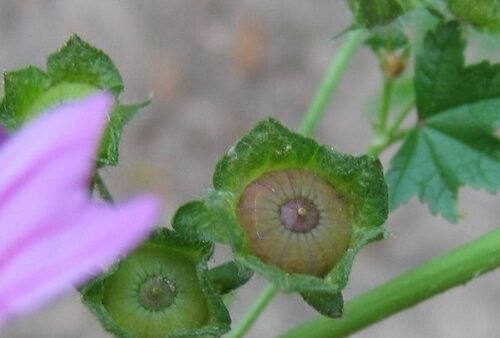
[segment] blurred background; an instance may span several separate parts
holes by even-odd
[[[33,64],[45,69],[45,57],[58,48],[74,33],[109,54],[122,74],[126,89],[122,100],[129,103],[153,96],[153,104],[127,127],[121,146],[121,161],[117,168],[106,169],[103,175],[116,199],[125,199],[141,191],[156,191],[165,197],[164,219],[167,224],[177,206],[188,200],[202,196],[211,183],[212,170],[218,158],[257,121],[264,117],[273,116],[290,128],[297,127],[331,58],[343,40],[331,38],[351,24],[351,15],[344,1],[335,1],[197,0],[144,1],[124,0],[81,0],[53,1],[19,0],[0,2],[0,67],[5,71]],[[427,207],[415,199],[391,214],[386,226],[393,233],[387,240],[369,245],[357,258],[345,296],[349,299],[451,248],[474,238],[499,225],[499,198],[480,191],[461,189],[458,204],[464,218],[454,226],[430,214]],[[498,318],[500,311],[499,270],[475,280],[466,286],[457,288],[358,333],[353,337],[499,337]],[[377,60],[367,48],[361,48],[352,61],[316,134],[318,140],[345,152],[360,154],[367,148],[371,134],[368,119],[370,111],[377,108],[368,104],[380,88],[381,76]],[[77,293],[73,291],[34,314],[15,321],[0,330],[1,338],[49,337],[100,338],[108,336],[80,301]],[[247,337],[271,337],[316,315],[297,295],[276,296]],[[231,309],[235,324],[266,282],[256,275],[250,283],[241,288]],[[396,149],[391,149],[382,156],[385,166]],[[472,58],[481,54],[479,47],[468,51]]]

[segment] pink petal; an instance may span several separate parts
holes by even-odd
[[[2,278],[0,282],[0,323],[14,313],[21,314],[32,310],[62,292],[70,288],[71,284],[80,283],[89,277],[92,272],[106,267],[116,259],[118,254],[124,253],[132,248],[153,229],[156,223],[160,206],[157,198],[150,197],[142,197],[128,204],[115,208],[103,206],[89,205],[79,212],[78,217],[72,217],[62,226],[58,224],[47,224],[43,233],[38,234],[37,240],[26,250],[20,251],[2,273]]]
[[[10,139],[0,149],[0,161],[2,168],[0,177],[0,324],[11,316],[29,311],[68,288],[72,284],[84,280],[90,271],[108,264],[125,250],[129,249],[146,236],[155,224],[159,211],[158,201],[150,197],[145,197],[124,207],[110,207],[91,205],[88,190],[89,179],[94,167],[94,157],[111,103],[111,97],[103,93],[76,103],[65,105],[33,121]]]
[[[66,105],[35,120],[10,139],[0,150],[0,161],[2,168],[0,175],[0,243],[0,272],[2,265],[2,259],[13,244],[19,241],[32,231],[36,230],[39,222],[56,217],[65,213],[70,213],[88,199],[87,186],[93,167],[94,154],[106,121],[107,112],[110,107],[111,99],[107,94],[99,94],[82,101]]]

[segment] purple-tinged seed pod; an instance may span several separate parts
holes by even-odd
[[[265,262],[278,267],[289,273],[307,274],[321,277],[327,274],[341,258],[348,248],[352,232],[350,215],[347,204],[337,192],[333,186],[311,171],[300,169],[285,169],[267,172],[249,184],[241,196],[237,210],[237,216],[246,234],[248,249]]]

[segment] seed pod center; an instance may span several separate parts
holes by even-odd
[[[281,206],[280,215],[281,222],[287,230],[298,233],[305,233],[311,230],[317,226],[319,222],[319,212],[314,204],[309,200],[302,198],[298,198],[290,201]]]
[[[268,264],[276,266],[289,273],[294,273],[323,276],[340,260],[348,248],[352,231],[352,222],[347,198],[340,193],[335,186],[314,172],[302,169],[279,169],[264,173],[248,184],[241,195],[236,211],[239,222],[244,232],[248,251]]]
[[[153,311],[161,311],[169,307],[174,301],[176,294],[176,289],[174,284],[167,278],[163,276],[157,276],[146,279],[140,287],[138,295],[139,302],[145,309]]]

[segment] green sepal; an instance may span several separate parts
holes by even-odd
[[[343,297],[341,293],[317,292],[304,292],[300,294],[307,303],[321,314],[328,317],[333,318],[341,318],[343,315],[343,308],[344,302]]]
[[[213,243],[189,240],[165,228],[157,228],[145,243],[136,250],[149,245],[157,245],[182,255],[195,266],[198,282],[205,298],[202,302],[206,302],[209,316],[205,325],[195,329],[178,329],[168,334],[157,336],[161,338],[194,337],[203,337],[220,336],[229,331],[231,322],[229,314],[219,294],[210,280],[208,273],[207,263],[213,253]],[[80,290],[83,302],[97,318],[106,330],[121,338],[141,338],[141,336],[133,335],[121,325],[115,321],[103,303],[106,281],[118,271],[127,258],[125,257],[106,272],[84,285]],[[181,312],[176,312],[176,320],[182,321]],[[192,312],[186,311],[185,316],[190,316]]]
[[[214,286],[218,293],[222,295],[226,294],[239,287],[245,284],[253,275],[253,271],[235,262],[231,261],[232,262],[227,262],[210,269],[208,274],[211,282]]]
[[[50,80],[44,72],[33,66],[28,67],[14,71],[10,71],[4,72],[4,97],[0,106],[1,111],[0,118],[5,127],[11,130],[17,129],[25,119],[25,114],[29,109],[33,102],[47,90],[50,86]]]
[[[386,220],[388,211],[387,202],[387,189],[384,178],[382,165],[376,157],[366,155],[357,157],[335,151],[331,146],[320,145],[312,139],[304,137],[287,129],[274,119],[269,118],[260,122],[246,135],[237,142],[219,161],[214,172],[213,183],[217,191],[229,192],[226,196],[228,206],[233,210],[241,194],[248,184],[266,172],[278,169],[293,168],[299,168],[311,170],[330,183],[351,199],[357,226],[379,226]],[[212,203],[210,198],[206,198],[207,203]]]
[[[465,45],[458,22],[440,22],[436,30],[427,34],[422,52],[417,56],[415,74],[415,83],[417,110],[419,121],[417,127],[411,131],[393,159],[387,177],[390,190],[390,203],[392,210],[406,202],[414,195],[428,203],[433,214],[440,214],[450,222],[456,222],[460,216],[456,206],[459,187],[466,184],[477,189],[484,189],[494,194],[500,187],[500,139],[495,134],[500,124],[500,65],[483,62],[466,66],[464,54]]]
[[[103,166],[106,165],[110,165],[114,166],[118,164],[119,156],[119,145],[124,126],[142,109],[146,107],[150,104],[151,100],[147,100],[136,104],[129,105],[115,104],[111,113],[108,125],[103,134],[97,160],[99,165]]]
[[[378,27],[374,29],[370,32],[370,36],[364,41],[364,44],[374,51],[377,54],[384,51],[389,52],[393,52],[405,48],[409,48],[409,42],[407,37],[404,32],[400,28],[393,25],[389,25],[382,27]]]
[[[355,22],[369,28],[390,23],[413,7],[410,1],[404,0],[348,0],[349,5],[355,17]]]
[[[353,235],[352,244],[348,251],[344,255],[341,260],[330,272],[324,279],[328,284],[337,286],[339,290],[342,290],[347,284],[352,265],[356,256],[363,247],[369,243],[381,240],[388,237],[389,233],[384,227],[370,227],[368,228],[355,228]]]
[[[84,41],[76,35],[72,35],[60,50],[48,56],[47,63],[47,72],[53,85],[64,82],[88,84],[98,88],[107,90],[118,96],[124,89],[123,82],[120,74],[110,58],[103,51],[96,48]]]
[[[97,158],[97,166],[116,165],[118,161],[118,145],[124,126],[138,110],[143,108],[149,104],[150,100],[127,106],[118,103],[118,97],[124,88],[120,74],[108,56],[100,50],[83,41],[78,36],[73,35],[60,50],[50,55],[47,60],[47,73],[33,66],[13,71],[4,72],[4,96],[0,105],[0,120],[9,130],[13,131],[19,128],[30,119],[47,110],[55,107],[63,103],[73,101],[87,96],[98,90],[106,90],[114,94],[115,104],[110,115],[110,122],[106,128]]]
[[[284,292],[297,292],[322,291],[332,293],[338,293],[345,287],[354,256],[360,248],[372,241],[382,238],[386,231],[380,226],[387,217],[387,190],[380,161],[373,156],[364,156],[356,157],[338,152],[328,146],[320,145],[312,139],[304,137],[287,129],[274,119],[269,118],[259,123],[246,135],[238,141],[219,161],[214,172],[213,182],[215,190],[210,192],[204,200],[191,202],[178,209],[173,224],[176,231],[197,238],[214,240],[230,244],[235,254],[236,261],[264,276]],[[326,181],[333,185],[349,202],[352,219],[353,234],[349,249],[334,269],[324,278],[306,275],[287,273],[277,267],[265,263],[249,251],[245,244],[245,236],[234,213],[240,197],[248,184],[270,170],[298,168],[312,171]]]
[[[189,202],[181,206],[176,212],[173,218],[172,223],[174,230],[187,238],[199,238],[197,239],[230,244],[229,237],[226,227],[220,224],[225,224],[217,219],[217,214],[207,208],[203,200]]]
[[[216,190],[228,191],[239,197],[248,184],[266,171],[287,168],[304,168],[310,164],[319,148],[318,144],[312,139],[303,137],[289,131],[274,119],[269,118],[260,122],[248,133],[233,145],[227,153],[218,161],[213,177],[213,184]]]

